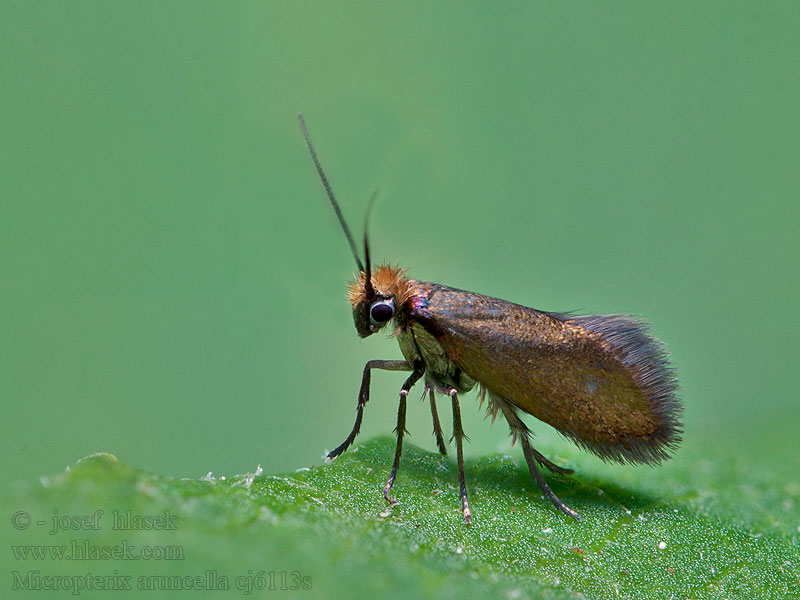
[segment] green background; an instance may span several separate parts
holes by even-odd
[[[544,309],[642,314],[672,352],[685,400],[686,442],[665,474],[685,457],[747,455],[755,468],[786,473],[787,515],[798,516],[798,355],[800,135],[800,10],[796,3],[396,3],[194,3],[4,2],[0,6],[0,388],[3,479],[34,481],[96,451],[109,451],[131,466],[180,477],[253,471],[259,463],[268,474],[321,463],[323,452],[342,441],[352,424],[361,370],[367,359],[400,357],[394,339],[358,340],[343,293],[355,267],[300,136],[296,115],[302,110],[337,195],[356,232],[360,232],[368,197],[380,189],[370,229],[374,256],[409,268],[412,276]],[[375,373],[362,438],[392,432],[401,374]],[[470,395],[462,400],[469,456],[510,451],[505,426],[490,427]],[[649,468],[618,467],[586,457],[577,473],[645,480]],[[427,407],[409,403],[410,442],[433,450]],[[545,425],[531,421],[541,448],[555,458],[581,455]],[[800,524],[786,521],[779,528],[789,534]]]

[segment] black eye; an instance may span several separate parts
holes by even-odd
[[[380,300],[373,304],[370,310],[370,319],[375,324],[383,324],[390,320],[393,316],[395,311],[393,300]]]

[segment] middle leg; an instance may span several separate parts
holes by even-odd
[[[460,408],[456,389],[450,388],[448,391],[452,401],[453,423],[453,438],[455,439],[457,455],[457,467],[463,515],[466,525],[471,525],[471,511],[469,507],[465,477],[463,454],[463,441],[466,437],[464,433],[461,421]]]
[[[442,455],[447,455],[447,451],[435,401],[435,393],[433,387],[426,383],[425,392],[423,395],[423,401],[426,392],[430,394],[429,398],[433,424],[433,433],[436,439],[437,446],[439,451]]]
[[[406,399],[411,387],[424,375],[424,368],[418,364],[414,368],[412,373],[404,383],[401,389],[396,430],[397,442],[394,460],[390,476],[384,488],[384,496],[387,502],[393,505],[397,503],[389,494],[395,480],[400,461],[402,451],[403,437],[406,432],[405,428],[406,410]]]

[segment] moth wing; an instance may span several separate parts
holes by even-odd
[[[434,336],[452,361],[491,393],[499,395],[524,411],[549,424],[581,446],[606,459],[622,462],[657,463],[667,458],[681,440],[680,403],[677,397],[677,384],[664,347],[648,333],[646,323],[626,315],[575,316],[544,312],[502,300],[435,284],[423,283],[420,288],[423,297],[413,308],[412,317]]]

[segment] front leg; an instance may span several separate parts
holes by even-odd
[[[396,451],[390,476],[384,488],[384,497],[392,506],[397,502],[391,498],[389,494],[394,482],[399,465],[402,449],[403,438],[405,433],[406,401],[407,396],[411,388],[424,374],[424,367],[420,362],[416,362],[414,367],[414,371],[405,382],[402,387],[400,393],[400,399],[398,411],[397,425],[395,430],[397,437]]]
[[[366,363],[363,373],[361,387],[359,392],[357,408],[357,414],[354,426],[350,433],[342,444],[332,451],[328,453],[327,457],[331,459],[336,457],[343,453],[353,442],[355,438],[359,433],[363,414],[363,408],[369,399],[369,390],[371,378],[371,368],[395,371],[409,371],[413,369],[406,361],[396,360],[371,360]]]

